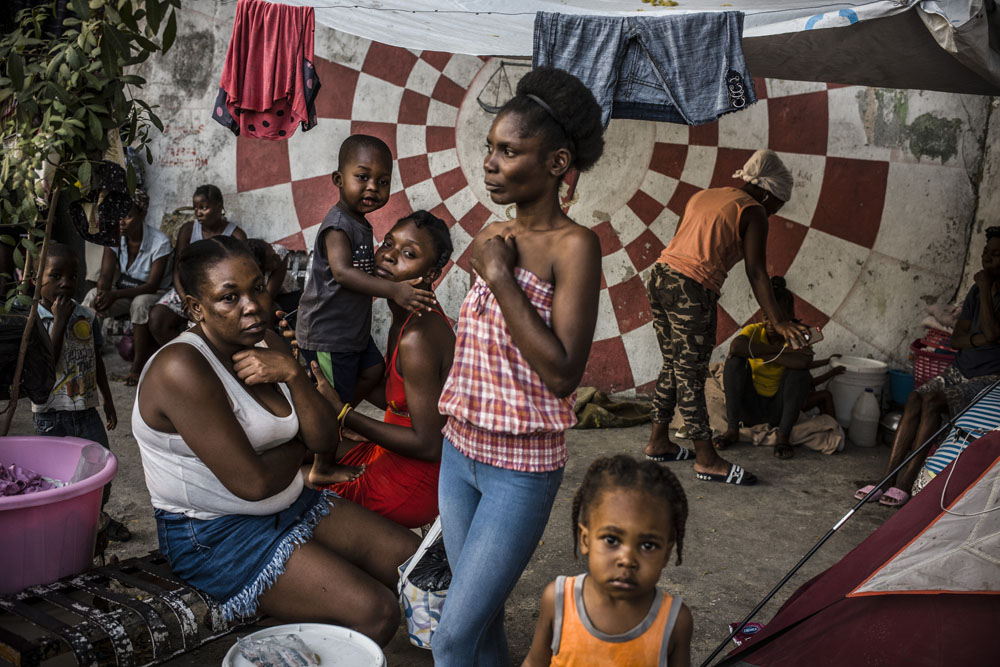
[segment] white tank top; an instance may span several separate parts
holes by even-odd
[[[179,434],[157,431],[147,425],[140,414],[139,397],[146,372],[152,364],[152,357],[141,374],[131,420],[132,432],[138,443],[152,505],[156,508],[198,519],[212,519],[231,514],[270,515],[286,509],[297,499],[303,488],[302,476],[297,474],[283,491],[261,501],[246,501],[232,494],[188,446]],[[183,343],[194,346],[207,359],[223,385],[235,416],[244,430],[251,445],[258,454],[287,442],[298,434],[299,423],[289,390],[284,383],[278,386],[292,407],[292,413],[284,418],[275,416],[257,402],[240,381],[231,375],[200,336],[190,331],[181,334],[165,346]],[[258,346],[267,347],[262,341]]]
[[[192,243],[198,241],[203,240],[202,231],[202,227],[199,221],[194,220],[191,236],[189,242]],[[236,223],[227,221],[227,225],[220,235],[227,236],[231,236],[237,227]]]

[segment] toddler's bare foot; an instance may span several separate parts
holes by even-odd
[[[339,464],[325,464],[320,462],[319,457],[317,457],[314,462],[308,476],[309,485],[317,488],[334,484],[353,481],[365,472],[365,466],[350,466]]]

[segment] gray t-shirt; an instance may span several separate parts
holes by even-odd
[[[1000,373],[1000,344],[989,344],[960,350],[957,356],[955,364],[965,377],[970,378]],[[965,299],[959,318],[961,320],[971,321],[970,334],[982,333],[980,306],[980,290],[978,285],[974,285]],[[992,300],[994,312],[1000,313],[1000,290],[992,295]]]
[[[339,230],[347,235],[352,249],[352,267],[374,275],[374,239],[372,227],[366,222],[355,218],[334,206],[325,217],[316,236],[312,265],[300,300],[296,331],[298,345],[305,350],[343,353],[360,352],[366,349],[371,335],[372,297],[343,287],[334,279],[326,256],[325,235],[331,230]]]

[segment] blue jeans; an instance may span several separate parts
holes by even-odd
[[[101,417],[96,407],[83,410],[58,410],[33,413],[33,417],[36,435],[63,437],[71,436],[93,441],[110,450],[109,442],[104,421]],[[102,501],[102,508],[108,501],[111,491],[111,482],[104,486]]]
[[[444,438],[439,483],[439,503],[446,554],[452,569],[452,579],[439,626],[431,639],[435,667],[506,666],[511,662],[504,629],[504,605],[541,538],[563,475],[563,469],[542,473],[518,472],[481,463],[465,456]]]

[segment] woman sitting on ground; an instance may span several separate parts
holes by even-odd
[[[243,241],[247,241],[247,235],[238,225],[227,220],[221,191],[216,185],[206,184],[196,188],[192,200],[196,219],[184,223],[178,231],[176,243],[175,256],[179,257],[190,243],[220,235],[231,236]],[[164,345],[188,327],[189,319],[184,309],[185,303],[183,288],[180,283],[176,263],[172,277],[173,287],[153,307],[150,314],[150,330],[157,344]]]
[[[149,205],[148,195],[138,187],[133,194],[133,205],[127,215],[120,221],[121,238],[118,248],[104,248],[100,275],[97,286],[88,292],[82,303],[96,310],[100,316],[116,318],[127,313],[130,317],[134,340],[134,355],[131,368],[123,382],[129,386],[135,386],[141,371],[150,355],[155,351],[156,346],[149,329],[150,310],[168,287],[170,283],[169,265],[172,248],[169,238],[159,230],[146,226],[144,222]]]
[[[180,258],[177,272],[194,325],[154,355],[141,376],[132,421],[155,514],[160,548],[176,576],[221,601],[225,619],[262,613],[288,622],[315,621],[352,627],[384,645],[398,629],[399,609],[396,597],[397,567],[415,551],[420,539],[412,532],[349,501],[304,487],[300,466],[306,451],[328,451],[337,445],[336,423],[329,418],[329,406],[267,322],[271,304],[261,273],[245,243],[222,235],[190,244]]]
[[[312,471],[310,482],[327,488],[406,527],[413,528],[432,522],[438,513],[438,482],[442,445],[442,432],[446,419],[438,412],[437,404],[452,363],[456,335],[441,309],[433,308],[423,314],[408,311],[389,299],[392,322],[388,337],[385,377],[367,399],[385,410],[384,422],[366,416],[345,406],[316,365],[313,376],[319,379],[319,389],[332,405],[334,415],[342,415],[341,424],[366,440],[358,444],[346,439],[341,444],[340,464],[364,469],[363,473],[352,480],[329,484],[332,480]],[[375,273],[380,277],[397,282],[408,281],[419,289],[430,290],[451,256],[452,244],[446,222],[425,211],[417,211],[400,221],[388,232],[375,256]],[[357,445],[347,451],[342,448],[351,444]]]
[[[832,395],[827,391],[813,391],[814,387],[844,371],[843,367],[836,368],[814,379],[808,370],[828,365],[831,358],[815,360],[812,346],[807,346],[797,350],[792,349],[765,314],[762,323],[748,325],[733,339],[724,371],[724,385],[728,430],[714,440],[717,449],[724,449],[738,440],[740,423],[750,426],[765,423],[778,429],[774,457],[787,460],[793,456],[790,433],[801,411],[818,406],[824,414],[832,414]],[[787,288],[784,277],[776,276],[770,279],[782,320],[796,322],[793,295]]]
[[[940,375],[933,377],[909,395],[898,428],[886,470],[886,475],[901,464],[913,449],[921,445],[940,428],[941,416],[947,409],[953,416],[974,400],[980,392],[1000,378],[1000,226],[986,229],[987,242],[982,255],[982,269],[973,276],[975,283],[965,299],[951,338],[951,347],[959,350],[955,362]],[[917,456],[899,473],[891,477],[878,490],[872,485],[864,486],[854,494],[860,500],[873,491],[880,504],[897,507],[907,503],[913,485],[928,453],[927,449]]]

